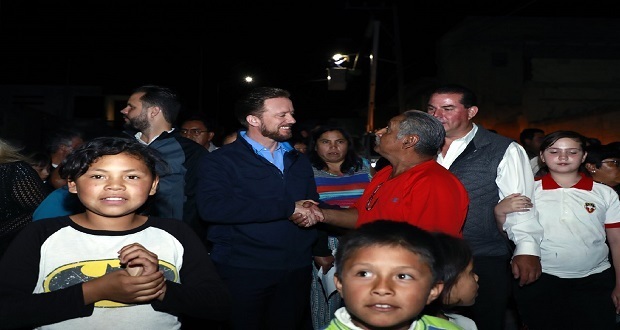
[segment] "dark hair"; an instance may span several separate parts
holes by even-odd
[[[235,115],[237,119],[242,126],[247,128],[248,124],[246,120],[246,117],[251,114],[259,117],[265,111],[264,106],[265,100],[275,98],[291,98],[290,94],[287,90],[271,87],[259,87],[250,91],[235,103]]]
[[[614,141],[609,143],[606,145],[617,150],[620,151],[620,141]]]
[[[586,141],[586,146],[602,145],[601,144],[603,143],[597,138],[593,137],[585,137]]]
[[[548,134],[544,137],[540,147],[540,152],[544,152],[548,148],[550,147],[561,138],[567,138],[572,139],[579,143],[581,148],[585,153],[587,143],[587,139],[579,133],[574,131],[563,130],[559,130]],[[536,175],[538,177],[549,173],[547,164],[541,162],[542,164],[539,171]],[[583,171],[583,163],[580,167],[580,171],[584,172]]]
[[[31,153],[27,156],[30,161],[31,166],[35,166],[44,167],[51,166],[51,158],[49,154],[45,152],[38,150]]]
[[[318,141],[323,134],[330,131],[337,131],[341,133],[346,140],[348,145],[347,152],[344,158],[344,160],[340,167],[340,171],[343,173],[351,173],[359,171],[363,166],[363,159],[357,155],[352,137],[345,128],[337,126],[323,125],[317,127],[311,131],[310,139],[308,145],[308,156],[312,164],[317,170],[321,170],[327,167],[325,161],[321,158],[316,150],[316,146]]]
[[[236,137],[234,138],[236,139],[238,132],[241,128],[242,127],[229,127],[224,130],[224,132],[219,140],[220,145],[223,146],[224,146],[224,140],[232,136]]]
[[[419,256],[421,260],[427,264],[431,271],[434,284],[442,278],[443,259],[436,240],[430,232],[405,222],[386,220],[377,220],[363,225],[347,233],[339,239],[339,245],[335,256],[337,276],[340,276],[342,270],[345,263],[359,249],[371,246],[382,246],[401,247],[410,251]]]
[[[432,90],[431,94],[460,94],[461,96],[460,102],[465,108],[469,108],[473,106],[477,106],[478,104],[477,98],[474,92],[466,87],[456,84],[448,84],[439,86]]]
[[[609,158],[620,158],[620,150],[616,148],[612,145],[606,144],[608,145],[590,145],[586,147],[587,154],[584,163],[594,164],[597,169],[602,166],[602,161]]]
[[[61,146],[72,146],[73,138],[78,138],[83,139],[83,134],[80,130],[73,128],[66,128],[62,127],[52,132],[47,141],[45,148],[49,154],[53,154],[59,150]]]
[[[578,132],[572,131],[563,130],[559,130],[549,134],[545,136],[542,142],[541,141],[540,151],[543,152],[550,147],[561,138],[569,138],[574,140],[579,143],[581,148],[585,151],[586,147],[586,138]]]
[[[299,144],[304,144],[306,147],[306,151],[302,153],[308,154],[308,144],[307,140],[300,137],[293,137],[287,141],[293,148],[297,150],[297,149],[295,146]],[[298,152],[302,152],[300,151],[298,150]]]
[[[468,266],[473,259],[473,255],[470,245],[464,239],[455,237],[444,233],[437,232],[433,234],[436,238],[443,257],[443,278],[442,278],[444,285],[442,292],[436,301],[445,307],[453,307],[443,303],[446,299],[450,297],[451,291],[458,280],[459,276]]]
[[[166,121],[171,124],[175,122],[179,114],[181,107],[180,103],[175,92],[168,88],[154,85],[145,85],[135,89],[132,94],[140,93],[144,93],[140,99],[144,108],[149,107],[156,106],[160,108]]]
[[[201,113],[193,113],[188,116],[184,118],[181,124],[182,124],[188,121],[198,121],[202,123],[205,127],[208,132],[214,132],[215,128],[214,120]]]
[[[153,176],[158,175],[160,166],[167,166],[160,154],[156,150],[145,145],[132,138],[116,137],[98,137],[91,140],[82,145],[68,155],[59,166],[59,175],[64,179],[75,180],[87,172],[90,166],[97,160],[103,156],[125,153],[134,156],[143,161]]]
[[[544,135],[544,131],[542,129],[536,128],[527,128],[522,130],[519,136],[519,140],[521,145],[525,145],[525,140],[529,140],[533,139],[536,133],[540,133]]]
[[[417,110],[408,110],[403,113],[404,118],[399,125],[399,132],[396,138],[400,139],[407,135],[413,134],[418,136],[420,138],[418,143],[414,147],[417,152],[424,155],[433,156],[437,155],[439,150],[445,142],[445,130],[441,122],[433,116],[425,112]]]

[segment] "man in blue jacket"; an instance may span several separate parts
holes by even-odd
[[[135,89],[127,102],[127,106],[120,112],[124,116],[126,128],[137,131],[129,132],[140,142],[158,151],[167,164],[161,175],[157,193],[149,199],[147,206],[148,214],[165,218],[172,218],[185,221],[193,227],[199,235],[203,235],[204,228],[197,211],[195,199],[195,190],[198,162],[208,151],[197,143],[180,135],[173,127],[180,111],[181,105],[175,92],[166,87],[147,85]]]
[[[208,223],[208,239],[212,245],[211,256],[220,275],[227,284],[233,298],[233,315],[230,322],[230,329],[304,329],[310,327],[308,319],[312,256],[311,248],[316,239],[315,229],[299,227],[288,219],[295,213],[301,213],[309,217],[316,216],[312,208],[304,208],[302,200],[319,200],[310,162],[306,156],[296,151],[285,141],[291,138],[292,132],[294,108],[288,91],[269,87],[261,87],[251,91],[235,105],[235,116],[245,128],[239,131],[236,141],[222,147],[207,155],[200,164],[197,192],[197,199],[200,216]]]

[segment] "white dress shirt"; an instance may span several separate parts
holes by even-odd
[[[513,255],[541,255],[540,246],[543,235],[543,229],[539,222],[534,195],[534,179],[529,159],[523,147],[516,142],[511,142],[497,168],[497,176],[495,182],[498,187],[500,201],[507,196],[514,193],[520,193],[530,198],[534,206],[530,211],[522,212],[514,212],[507,215],[503,228],[516,247]],[[448,169],[473,139],[478,130],[478,126],[474,123],[472,130],[462,137],[452,142],[445,156],[439,153],[437,158],[437,162]]]

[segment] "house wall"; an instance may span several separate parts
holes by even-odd
[[[595,137],[606,143],[620,140],[620,131],[615,125],[620,118],[620,43],[616,37],[620,31],[620,19],[605,19],[490,17],[471,17],[441,38],[437,45],[437,62],[439,69],[437,81],[461,83],[473,89],[479,97],[480,111],[476,118],[477,123],[517,140],[520,130],[529,127],[538,127],[548,132],[560,129],[575,130],[589,137]]]

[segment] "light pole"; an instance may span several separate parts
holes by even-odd
[[[379,43],[380,23],[377,19],[371,22],[372,26],[372,35],[373,39],[372,46],[372,51],[369,57],[370,59],[370,71],[369,94],[366,131],[371,134],[374,130],[374,120],[375,100],[376,90],[378,55]],[[359,55],[357,52],[353,65],[353,69],[350,69],[344,66],[345,63],[350,61],[350,55],[336,54],[332,57],[332,63],[336,65],[327,69],[328,73],[328,90],[345,90],[347,86],[347,75],[350,70],[355,71]]]
[[[372,53],[370,57],[371,63],[370,79],[369,94],[368,111],[367,118],[367,124],[366,129],[369,133],[374,131],[374,118],[375,102],[376,82],[377,74],[378,52],[379,40],[380,22],[376,20],[373,23],[373,42]]]

